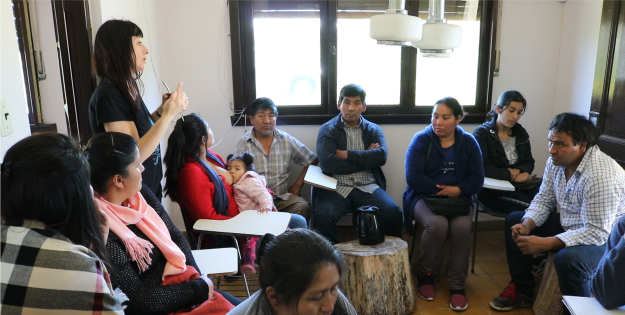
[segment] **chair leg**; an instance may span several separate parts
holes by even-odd
[[[475,199],[474,205],[475,219],[473,230],[474,234],[473,247],[472,262],[471,273],[475,273],[474,271],[476,256],[477,235],[478,221],[478,212],[479,214],[478,204],[479,202],[475,196],[471,199]]]
[[[242,257],[238,242],[235,236],[231,236],[234,240],[237,251],[238,252],[239,260],[242,261]],[[246,290],[246,291],[248,298],[250,297],[250,293],[248,283],[246,277],[246,275],[242,273]]]
[[[414,251],[417,233],[416,232],[416,227],[417,226],[413,225],[413,233],[414,233],[412,238],[411,247],[409,254],[409,260],[411,263],[413,255]]]
[[[309,224],[308,229],[313,230],[313,226],[314,208],[314,186],[311,185],[310,198],[310,203],[309,201],[310,208],[310,212],[309,210],[310,217],[308,222]]]
[[[204,234],[205,233],[201,232],[198,238],[196,249],[199,250],[201,249],[202,239],[202,238]]]

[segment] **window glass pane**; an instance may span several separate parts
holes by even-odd
[[[457,99],[461,105],[475,105],[480,35],[479,1],[446,1],[445,16],[449,23],[462,26],[462,45],[454,50],[449,58],[423,58],[419,51],[417,57],[416,88],[415,105],[420,106],[431,106],[438,100],[446,96],[451,96]],[[427,20],[427,12],[428,2],[420,0],[419,15],[422,19]]]
[[[320,56],[320,27],[319,8],[318,4],[312,3],[291,4],[287,7],[264,2],[254,6],[254,25],[256,92],[256,97],[269,97],[278,105],[321,105],[321,92],[320,79],[321,75]]]
[[[377,42],[369,37],[369,20],[371,16],[384,13],[388,6],[388,1],[369,1],[339,0],[338,5],[337,38],[337,96],[343,86],[350,83],[360,84],[367,92],[366,103],[378,105],[395,105],[400,103],[401,65],[401,47],[394,46],[377,45]]]

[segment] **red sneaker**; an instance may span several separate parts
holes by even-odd
[[[435,290],[433,283],[434,283],[434,279],[433,274],[429,273],[425,275],[417,277],[418,283],[418,288],[417,292],[419,296],[423,299],[427,301],[431,301],[435,299],[436,295]]]
[[[462,290],[450,290],[450,303],[449,305],[452,310],[457,311],[463,311],[467,309],[468,308],[468,304],[464,289],[460,289]]]

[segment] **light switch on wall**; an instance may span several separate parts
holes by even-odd
[[[7,98],[3,98],[0,100],[1,110],[1,118],[0,116],[1,122],[1,136],[4,137],[9,135],[13,133],[12,118],[10,112],[10,108],[9,103]]]

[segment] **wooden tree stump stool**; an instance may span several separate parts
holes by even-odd
[[[558,278],[554,262],[556,254],[551,252],[550,252],[546,260],[543,275],[533,308],[535,315],[561,315],[563,311],[562,295],[559,288]]]
[[[408,257],[407,243],[401,239],[396,237],[385,236],[385,242],[377,245],[370,246],[360,245],[358,240],[336,244],[336,248],[343,256],[346,266],[340,285],[342,291],[351,302],[359,315],[388,314],[408,314],[413,312],[415,308],[415,300],[414,289]]]

